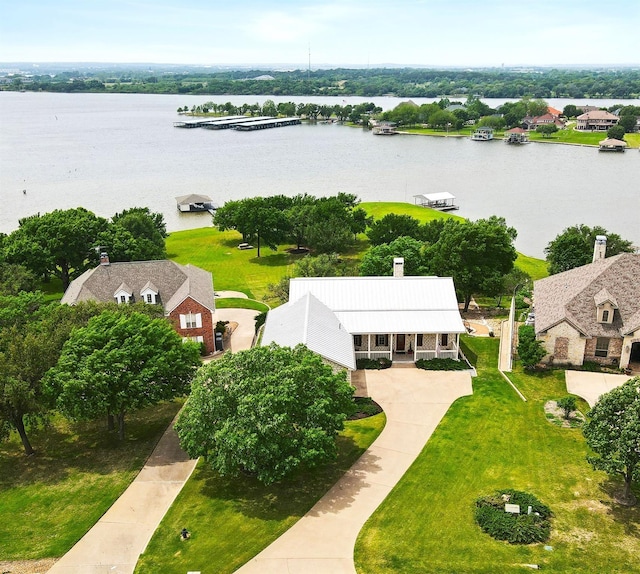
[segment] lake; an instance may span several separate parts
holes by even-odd
[[[128,207],[143,206],[163,213],[170,231],[211,225],[210,214],[179,214],[173,197],[197,192],[208,195],[217,203],[258,195],[306,193],[319,196],[343,192],[354,193],[364,201],[397,201],[413,203],[416,194],[444,191],[454,193],[460,206],[459,215],[474,219],[498,214],[519,231],[516,246],[521,252],[542,258],[545,245],[566,227],[576,224],[601,225],[640,246],[640,152],[602,153],[588,147],[533,143],[525,146],[506,146],[502,141],[473,142],[466,138],[413,136],[376,137],[362,129],[330,124],[304,125],[251,132],[174,129],[178,107],[197,105],[208,101],[242,103],[273,101],[352,103],[371,100],[388,110],[403,100],[396,98],[343,98],[244,96],[205,96],[29,93],[0,92],[0,232],[8,233],[17,228],[19,219],[31,214],[82,206],[106,218]],[[568,103],[613,104],[607,100],[547,100],[560,110]],[[493,107],[505,100],[485,100]]]

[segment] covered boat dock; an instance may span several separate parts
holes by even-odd
[[[180,196],[175,198],[177,202],[177,207],[180,212],[197,212],[208,211],[213,214],[218,207],[217,205],[212,202],[211,198],[205,195],[195,194],[188,194],[190,195]]]
[[[296,117],[289,117],[285,118],[278,118],[264,119],[247,122],[244,122],[234,126],[234,129],[241,131],[253,131],[271,128],[300,124],[301,122],[300,118]]]
[[[440,192],[438,193],[414,195],[415,203],[422,206],[442,211],[450,211],[459,209],[459,206],[454,204],[455,198],[451,193],[445,192]]]

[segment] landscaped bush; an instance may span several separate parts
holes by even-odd
[[[367,369],[376,370],[385,369],[391,367],[392,363],[390,359],[383,357],[376,359],[370,359],[364,358],[356,360],[356,365],[357,369]]]
[[[355,420],[369,417],[380,413],[383,409],[374,401],[369,397],[354,397],[355,413],[349,416],[349,420]]]
[[[551,510],[530,493],[508,489],[498,491],[493,495],[482,497],[476,501],[475,518],[482,530],[497,540],[505,540],[512,544],[528,544],[546,541],[550,534],[550,519],[552,515]],[[521,514],[505,512],[505,503],[520,505]],[[528,506],[532,506],[532,513],[528,514]]]
[[[418,368],[426,370],[451,371],[465,370],[469,368],[466,362],[447,358],[435,358],[430,360],[420,359],[415,363]]]

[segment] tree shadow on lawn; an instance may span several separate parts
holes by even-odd
[[[623,481],[607,477],[600,485],[600,490],[608,496],[608,500],[599,501],[608,508],[611,515],[615,521],[623,525],[626,534],[637,538],[640,537],[640,484],[636,483],[632,484],[632,490],[638,500],[635,506],[631,507],[626,506],[616,501],[616,496],[622,491],[624,486]]]
[[[129,471],[141,466],[180,407],[177,403],[168,403],[131,413],[126,418],[126,436],[123,442],[118,439],[117,431],[106,431],[106,419],[86,422],[70,422],[60,419],[42,428],[30,431],[29,436],[36,451],[34,455],[26,457],[19,439],[0,445],[0,490],[39,483],[52,485],[62,482],[74,473],[88,473],[104,475]]]
[[[253,477],[241,474],[237,477],[223,477],[205,465],[196,469],[195,478],[204,483],[201,493],[207,498],[224,500],[234,505],[239,512],[248,517],[268,521],[281,521],[294,516],[301,517],[312,508],[317,501],[324,496],[351,467],[358,457],[346,459],[343,455],[338,461],[329,462],[315,469],[299,471],[279,482],[266,486]],[[357,494],[366,484],[363,470],[353,470],[345,488],[336,487],[327,501],[327,507],[317,514],[327,512],[335,513],[351,505]],[[360,450],[351,438],[340,437],[343,451],[352,452]],[[379,459],[374,455],[367,455],[366,465],[374,470],[381,468],[375,462]]]

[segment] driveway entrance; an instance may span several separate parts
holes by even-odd
[[[356,574],[353,555],[356,539],[364,523],[390,492],[419,454],[451,404],[458,398],[472,393],[471,376],[466,372],[429,372],[413,368],[391,368],[378,371],[365,371],[366,384],[371,397],[382,406],[387,417],[387,424],[379,437],[354,465],[314,507],[290,529],[253,559],[238,570],[238,574]]]
[[[594,406],[600,396],[621,385],[632,377],[621,375],[567,370],[565,374],[567,389],[569,393],[574,394],[583,398],[587,401],[590,407]]]

